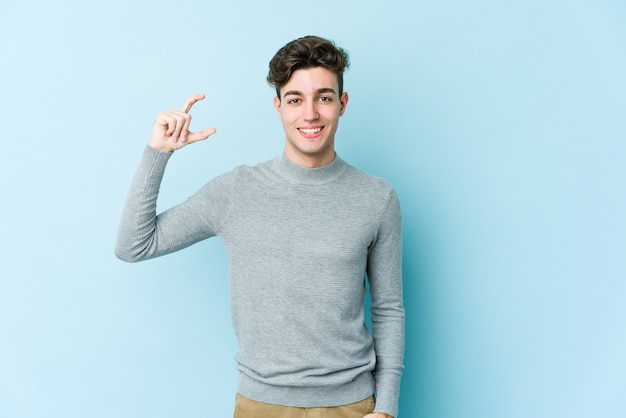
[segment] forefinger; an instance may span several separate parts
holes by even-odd
[[[194,104],[199,101],[204,99],[206,95],[202,94],[197,94],[187,99],[185,103],[181,109],[182,112],[187,113],[188,113]]]

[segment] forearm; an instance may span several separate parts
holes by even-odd
[[[157,220],[156,209],[158,194],[165,168],[171,154],[162,152],[146,147],[143,154],[141,162],[136,172],[130,187],[122,214],[116,242],[115,253],[118,258],[130,262],[139,261],[150,257],[153,251]]]
[[[217,177],[209,182],[186,201],[157,215],[156,208],[159,189],[166,164],[172,154],[146,147],[141,163],[133,180],[124,209],[118,233],[115,252],[117,257],[125,261],[132,262],[149,259],[179,250],[209,237],[217,235],[230,207],[230,195],[236,181],[236,174],[233,172]]]
[[[394,311],[387,312],[385,317],[372,314],[374,341],[375,341],[376,361],[375,377],[376,385],[376,406],[375,411],[386,413],[396,417],[400,390],[401,376],[403,371],[404,337],[404,311],[400,308]]]

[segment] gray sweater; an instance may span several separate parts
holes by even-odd
[[[388,183],[356,169],[337,157],[332,164],[312,170],[293,164],[283,155],[253,167],[241,166],[210,181],[185,202],[156,216],[156,204],[161,180],[170,155],[147,147],[131,187],[124,210],[116,244],[116,255],[122,260],[132,262],[148,259],[179,250],[209,237],[219,236],[225,245],[229,263],[232,321],[240,349],[235,362],[240,373],[239,392],[245,397],[267,403],[302,407],[333,406],[353,403],[376,393],[376,410],[396,417],[404,347],[404,317],[401,270],[401,215],[397,195]],[[365,276],[369,281],[371,296],[372,335],[364,324]]]

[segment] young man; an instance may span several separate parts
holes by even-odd
[[[199,94],[188,99],[180,111],[159,113],[126,202],[116,245],[116,256],[132,263],[170,253],[212,236],[219,236],[225,245],[229,263],[232,319],[240,350],[235,359],[240,375],[235,414],[237,418],[289,417],[372,418],[396,416],[404,347],[404,317],[401,276],[401,217],[398,199],[390,184],[357,170],[335,155],[334,145],[336,128],[349,100],[343,89],[343,73],[348,65],[348,54],[326,39],[308,36],[288,43],[271,59],[268,80],[276,89],[274,104],[286,135],[284,154],[253,167],[241,166],[210,181],[186,202],[156,215],[156,201],[165,167],[174,150],[207,138],[216,131],[212,128],[196,133],[189,132],[191,106],[205,97]],[[364,324],[365,276],[370,283],[372,335]]]

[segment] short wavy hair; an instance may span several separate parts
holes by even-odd
[[[347,51],[335,45],[333,41],[316,36],[305,36],[289,42],[278,51],[271,60],[269,64],[269,72],[267,78],[267,82],[276,89],[276,94],[280,99],[280,90],[289,80],[296,70],[323,67],[337,74],[339,94],[343,94],[343,73],[349,66],[349,57]]]

